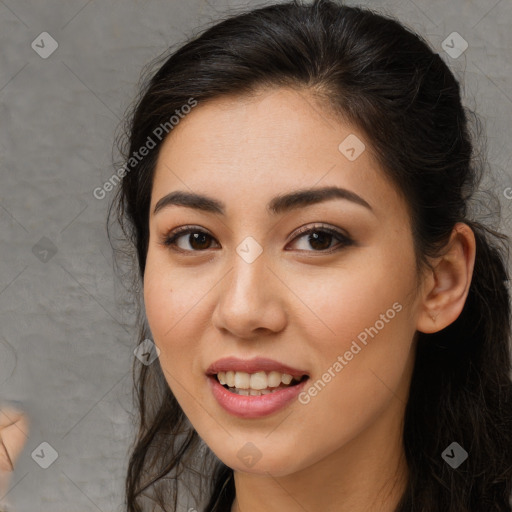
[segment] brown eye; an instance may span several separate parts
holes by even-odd
[[[210,248],[213,237],[203,230],[191,227],[183,227],[167,235],[163,241],[163,244],[174,249],[189,252],[196,252],[208,249]],[[185,242],[185,247],[181,246],[176,242],[182,238],[184,238]],[[190,248],[186,247],[187,243]]]
[[[324,250],[330,248],[330,245],[334,237],[332,234],[320,231],[311,232],[308,236],[308,243],[314,248],[320,250]]]
[[[298,236],[293,241],[306,239],[305,246],[303,249],[298,249],[312,252],[333,252],[328,250],[336,246],[331,245],[334,240],[338,241],[336,250],[352,245],[354,242],[350,238],[338,231],[330,228],[320,226],[306,229],[300,232]],[[308,246],[313,248],[315,251],[309,251]]]
[[[294,241],[306,239],[305,248],[299,249],[309,252],[335,252],[328,250],[334,248],[335,251],[353,244],[353,240],[337,230],[321,226],[307,228],[301,231]],[[189,226],[184,226],[175,230],[164,237],[162,244],[177,251],[186,252],[200,252],[212,248],[211,243],[215,239],[208,233],[201,229]],[[186,241],[180,244],[179,240],[183,238]],[[338,244],[332,245],[337,240]],[[309,250],[313,247],[313,251]]]
[[[188,236],[188,242],[193,248],[198,250],[210,248],[209,247],[211,239],[208,234],[200,232],[202,233],[190,233]]]

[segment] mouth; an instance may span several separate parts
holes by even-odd
[[[309,379],[309,375],[305,374],[301,376],[287,374],[276,371],[266,372],[262,371],[253,373],[230,371],[221,372],[208,374],[208,377],[215,380],[221,384],[225,389],[234,394],[248,396],[259,396],[274,393],[279,390],[295,386]]]

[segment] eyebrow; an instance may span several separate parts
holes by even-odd
[[[329,187],[303,189],[276,196],[268,203],[267,208],[269,214],[276,215],[280,214],[333,199],[340,199],[347,200],[364,207],[374,213],[370,204],[357,194],[349,190],[334,186]],[[183,191],[175,191],[163,196],[156,204],[153,213],[154,215],[163,209],[174,205],[178,206],[182,206],[220,215],[225,215],[225,206],[223,202],[200,194]]]

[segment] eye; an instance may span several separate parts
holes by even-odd
[[[312,251],[305,250],[309,252],[334,252],[348,246],[353,245],[354,241],[340,231],[321,225],[302,229],[293,240],[300,240],[307,237],[306,243],[316,250]],[[183,226],[165,235],[161,243],[165,246],[177,251],[186,252],[199,252],[211,248],[211,241],[215,239],[204,230],[193,226]],[[333,247],[331,244],[334,240],[338,240],[338,247],[333,251],[327,251]],[[184,243],[185,247],[177,242],[188,234]],[[186,247],[187,243],[192,249]]]
[[[354,241],[340,231],[321,225],[311,227],[307,227],[299,231],[298,235],[293,240],[300,240],[307,237],[304,245],[308,245],[316,250],[314,251],[310,251],[306,248],[305,250],[309,252],[334,252],[348,246],[352,245]],[[331,245],[334,240],[338,240],[338,247]],[[333,247],[336,249],[330,251]]]
[[[210,248],[208,242],[214,238],[205,231],[193,226],[182,226],[166,235],[162,241],[162,244],[175,250],[185,252],[196,252]],[[185,245],[188,243],[192,250],[180,246],[177,241],[186,235],[189,235],[185,240]]]

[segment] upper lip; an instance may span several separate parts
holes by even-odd
[[[253,373],[260,371],[268,372],[272,371],[276,371],[284,374],[288,374],[300,379],[301,377],[305,375],[309,376],[308,372],[303,370],[297,369],[271,359],[260,357],[256,357],[248,360],[240,359],[236,357],[227,357],[218,360],[211,364],[206,371],[206,375],[214,375],[219,372],[234,371]]]

